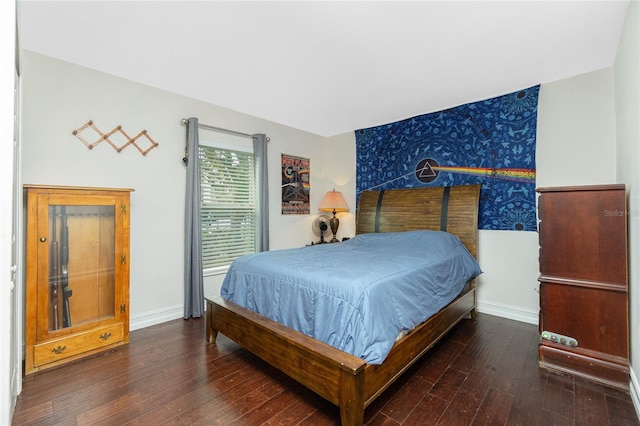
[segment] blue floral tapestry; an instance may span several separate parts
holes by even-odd
[[[460,185],[481,183],[479,229],[536,231],[535,174],[535,154],[539,85],[502,96],[371,128],[356,130],[356,187],[358,196],[364,190]]]

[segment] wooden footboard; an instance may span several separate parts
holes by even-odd
[[[475,309],[475,287],[471,289],[398,341],[381,366],[368,364],[363,360],[335,348],[219,297],[207,299],[206,324],[207,342],[214,343],[218,332],[220,332],[273,366],[334,404],[340,407],[341,422],[343,426],[363,425],[364,419],[364,409],[454,326]]]
[[[378,365],[367,364],[365,371],[365,407],[367,406],[396,380],[402,374],[464,318],[468,317],[475,309],[475,287],[460,296],[436,314],[418,326],[409,334],[398,341],[387,356],[382,364]]]
[[[364,420],[364,370],[367,363],[361,359],[341,351],[310,337],[219,297],[207,299],[206,324],[207,340],[213,343],[218,331],[275,367],[331,402],[339,406],[343,425],[362,425]]]

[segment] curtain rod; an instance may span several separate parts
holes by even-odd
[[[248,137],[253,139],[253,135],[248,134],[241,132],[236,131],[222,128],[209,125],[203,124],[198,123],[198,127],[201,128],[216,131],[222,132],[234,135]],[[188,120],[183,118],[181,121],[183,125],[187,124]],[[271,139],[267,137],[267,139],[266,137],[267,142]]]

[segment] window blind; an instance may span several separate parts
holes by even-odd
[[[256,190],[253,153],[222,147],[201,146],[199,148],[201,176],[201,219],[203,268],[207,269],[229,265],[234,260],[242,255],[256,252]]]

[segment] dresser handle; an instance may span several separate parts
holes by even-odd
[[[100,339],[105,340],[109,339],[111,337],[111,333],[107,332],[106,332],[98,337],[100,337]]]

